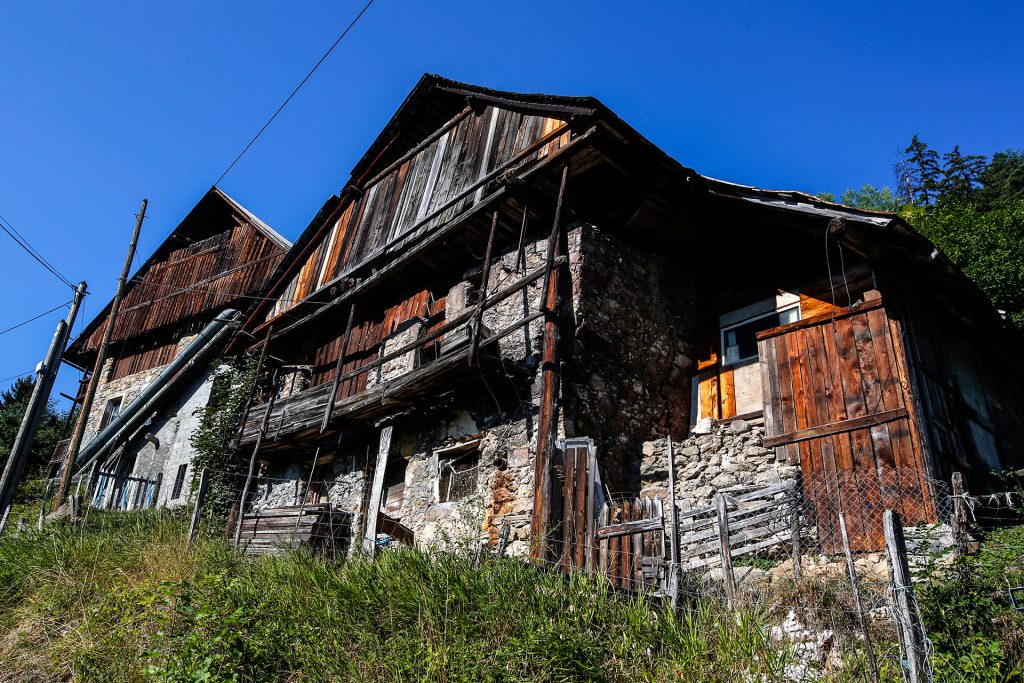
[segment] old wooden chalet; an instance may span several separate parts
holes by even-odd
[[[223,352],[232,322],[236,328],[242,312],[250,306],[289,249],[290,243],[219,189],[211,189],[128,281],[88,424],[78,466],[93,476],[93,504],[119,509],[182,505],[188,498],[192,482],[190,437],[199,422],[195,411],[208,403],[212,381],[211,363]],[[67,359],[82,368],[93,368],[110,310],[110,303],[86,327],[65,353]],[[64,458],[60,446],[54,460]]]
[[[813,522],[824,536],[845,510],[859,550],[879,547],[883,508],[899,509],[906,525],[940,523],[935,490],[954,468],[966,471],[978,487],[990,472],[1022,465],[1022,369],[1010,332],[980,292],[937,249],[897,216],[853,209],[798,192],[760,190],[704,177],[669,157],[593,98],[510,93],[424,76],[352,171],[339,196],[330,198],[282,263],[277,279],[244,324],[254,339],[247,352],[264,356],[264,395],[248,410],[239,458],[254,457],[259,467],[244,511],[313,502],[350,513],[355,535],[370,549],[388,533],[426,546],[455,538],[509,545],[509,550],[581,563],[580,537],[601,501],[623,494],[665,495],[667,436],[677,440],[677,495],[684,506],[705,506],[715,493],[792,481],[817,514]]]

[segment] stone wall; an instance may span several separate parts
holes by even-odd
[[[130,476],[155,480],[160,474],[161,486],[154,504],[161,507],[175,507],[185,504],[189,499],[193,474],[191,463],[195,453],[191,443],[191,437],[200,426],[202,409],[208,404],[214,379],[214,372],[206,370],[193,379],[190,384],[159,411],[148,427],[143,427],[138,435],[129,442],[123,456],[129,463],[134,456],[135,462]],[[179,468],[185,465],[183,484],[177,496],[173,496],[173,487]]]
[[[211,370],[204,370],[168,402],[163,405],[147,426],[143,427],[125,446],[114,453],[100,466],[103,471],[117,470],[130,476],[154,480],[160,477],[161,485],[155,505],[173,507],[187,502],[191,487],[192,472],[188,467],[180,495],[172,498],[174,480],[180,465],[190,463],[194,453],[190,441],[191,435],[199,426],[200,418],[197,412],[208,403],[213,379]],[[104,381],[98,387],[86,427],[83,445],[96,437],[108,402],[120,398],[122,412],[152,383],[166,366],[161,366],[116,379]],[[196,336],[190,334],[179,341],[178,352],[185,348]],[[105,365],[100,379],[109,378],[113,362],[111,357]]]
[[[787,481],[795,481],[799,473],[799,467],[777,461],[774,450],[763,447],[764,426],[741,420],[717,424],[702,419],[689,437],[674,444],[676,488],[677,499],[684,510],[708,506],[717,491],[739,488],[760,488]],[[666,439],[657,439],[643,443],[643,458],[641,472],[641,494],[668,498],[668,456]]]
[[[583,234],[580,262],[573,265],[573,281],[578,290],[572,343],[574,364],[567,378],[575,393],[568,397],[565,407],[575,436],[590,436],[597,446],[603,481],[614,491],[636,491],[640,484],[640,466],[644,442],[670,434],[685,435],[689,422],[690,376],[694,361],[692,340],[693,310],[692,286],[687,274],[669,254],[644,252],[590,225]]]
[[[388,473],[405,464],[405,489],[400,508],[386,512],[413,531],[419,547],[463,547],[480,543],[497,544],[503,527],[509,526],[509,553],[527,553],[533,500],[533,477],[540,384],[538,380],[543,321],[538,319],[482,350],[534,373],[533,379],[492,374],[457,391],[441,392],[444,398],[426,401],[408,414],[395,419]],[[354,535],[362,534],[376,457],[379,425],[368,429],[350,445],[341,445],[329,465],[320,466],[314,474],[333,505],[352,514]],[[268,463],[258,485],[257,506],[293,505],[303,498],[311,454],[298,449],[287,455],[287,462]],[[517,244],[506,247],[493,259],[487,289],[491,295],[546,263],[546,236],[537,233],[525,239],[521,262]],[[540,309],[544,278],[538,278],[519,292],[483,312],[484,337]],[[475,450],[479,457],[471,493],[454,501],[441,501],[442,465],[446,452]],[[447,291],[449,318],[476,304],[478,296],[471,276]],[[402,327],[385,344],[384,354],[413,340],[424,332],[418,321]],[[568,230],[568,254],[571,268],[578,274],[582,228]],[[389,380],[413,369],[415,364],[403,355],[380,370],[381,377]],[[466,331],[446,335],[445,343],[453,348],[469,342]]]

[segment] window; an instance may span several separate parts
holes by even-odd
[[[184,463],[179,466],[176,474],[171,496],[172,500],[177,499],[180,497],[185,479],[188,463]]]
[[[108,400],[104,408],[104,409],[99,428],[101,430],[107,427],[113,419],[119,415],[123,397],[117,397]]]
[[[758,358],[756,334],[759,332],[799,320],[799,305],[769,312],[722,329],[722,365],[731,365]]]
[[[384,482],[385,492],[383,508],[387,513],[400,511],[404,498],[407,465],[407,461],[403,458],[398,459],[388,463],[385,473],[385,478]]]
[[[438,483],[438,501],[442,503],[455,501],[469,497],[476,492],[479,461],[479,440],[438,451],[439,474]]]

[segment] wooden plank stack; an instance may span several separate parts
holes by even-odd
[[[246,514],[242,521],[240,546],[247,555],[279,554],[288,548],[296,548],[306,545],[317,551],[339,553],[347,552],[351,539],[351,515],[325,504],[298,506],[284,506],[257,510]]]

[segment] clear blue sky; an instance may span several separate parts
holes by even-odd
[[[865,183],[891,184],[894,155],[917,131],[932,147],[984,154],[1024,145],[1024,60],[1019,42],[1024,2],[819,3],[425,2],[379,0],[221,186],[286,236],[294,239],[328,195],[341,189],[351,167],[424,71],[496,88],[598,97],[667,152],[705,175],[764,187],[836,192]],[[0,212],[69,278],[90,283],[84,321],[111,298],[140,199],[148,196],[151,209],[143,230],[139,257],[145,258],[196,202],[363,4],[363,0],[326,2],[188,2],[168,3],[4,3],[0,17]],[[0,330],[70,299],[69,292],[0,233]],[[0,337],[0,380],[32,368],[43,355],[57,318],[55,314]],[[57,387],[70,393],[78,375],[65,368]]]

